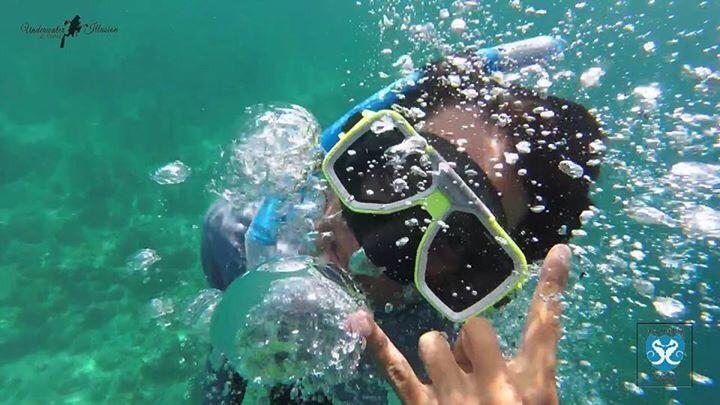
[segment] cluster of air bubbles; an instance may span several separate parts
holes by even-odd
[[[284,220],[279,229],[276,245],[276,253],[285,257],[312,252],[315,246],[316,226],[324,212],[325,204],[325,198],[323,191],[325,187],[323,182],[318,176],[309,176],[301,192],[287,196],[285,203],[287,209]]]
[[[720,239],[720,212],[712,206],[720,190],[720,165],[696,162],[681,162],[673,165],[667,174],[661,179],[667,190],[672,192],[675,199],[670,206],[675,213],[675,219],[659,214],[657,209],[652,211],[645,210],[644,212],[654,214],[658,222],[671,226],[679,223],[684,233],[691,238],[713,240]],[[640,215],[634,212],[634,216]]]
[[[518,69],[510,69],[503,71],[494,72],[491,77],[494,81],[505,86],[516,85],[520,85],[534,90],[536,94],[544,98],[554,92],[550,90],[557,84],[561,84],[576,75],[573,72],[565,70],[561,71],[555,71],[556,67],[547,61],[539,60],[535,63],[523,66]],[[502,94],[498,88],[491,96],[495,96]]]
[[[413,136],[404,139],[402,142],[387,149],[385,153],[388,158],[389,164],[394,165],[403,165],[410,155],[425,155],[427,145],[427,141],[422,136]]]
[[[694,87],[695,91],[702,93],[707,93],[711,91],[715,91],[720,90],[720,71],[714,71],[707,67],[695,67],[685,64],[682,68],[684,74],[696,81],[696,83]]]
[[[178,184],[183,182],[191,175],[191,168],[179,160],[176,160],[165,165],[157,169],[150,174],[150,178],[157,183],[163,185]]]
[[[696,162],[681,162],[671,166],[670,175],[673,176],[682,183],[677,185],[680,187],[695,186],[710,191],[720,186],[720,165],[711,164]]]
[[[415,177],[414,181],[419,189],[423,189],[427,186],[426,181],[429,177],[429,172],[431,168],[429,155],[426,152],[427,143],[426,139],[420,136],[412,136],[403,139],[401,142],[388,148],[383,155],[384,165],[394,170],[394,178],[389,185],[395,193],[402,193],[409,189],[408,182],[411,175]],[[379,121],[372,129],[377,133],[387,131],[392,122],[385,122]],[[373,190],[367,190],[368,193]]]
[[[392,65],[393,67],[397,69],[400,74],[404,76],[411,74],[415,69],[413,61],[410,55],[404,54],[399,57]]]
[[[450,4],[431,3],[421,5],[411,1],[403,0],[399,1],[378,3],[372,2],[368,12],[376,21],[380,30],[379,53],[382,57],[398,54],[390,59],[381,58],[381,63],[391,64],[398,76],[405,76],[418,66],[414,61],[420,59],[427,60],[428,56],[448,55],[473,49],[486,42],[486,38],[478,28],[484,22],[491,21],[492,15],[488,6],[476,1],[455,1]],[[386,80],[389,76],[387,68],[383,68],[376,75]],[[543,15],[545,10],[537,10],[536,15]],[[529,24],[526,29],[533,25]]]
[[[252,217],[265,201],[274,201],[273,217],[280,218],[275,245],[257,249],[254,244],[247,249],[248,263],[252,266],[258,265],[268,256],[279,256],[286,257],[312,252],[314,248],[315,226],[323,211],[325,202],[323,194],[325,186],[321,178],[315,175],[321,160],[321,151],[319,144],[320,127],[314,116],[304,108],[296,105],[257,105],[246,109],[242,123],[232,144],[222,171],[213,181],[211,189],[235,207],[242,210]]]
[[[689,236],[694,237],[716,239],[720,239],[720,211],[704,205],[698,205],[686,210],[683,216],[683,231]]]
[[[395,123],[392,118],[388,115],[384,115],[376,120],[371,124],[371,131],[376,134],[381,134],[395,129]]]
[[[318,142],[320,127],[314,116],[304,108],[296,105],[257,105],[246,109],[240,128],[229,152],[229,162],[220,177],[213,185],[213,190],[237,206],[245,206],[259,203],[266,195],[285,195],[302,187],[310,174],[318,167],[320,156]]]
[[[359,309],[359,303],[336,284],[319,275],[318,277],[292,277],[279,279],[273,282],[261,303],[250,309],[241,328],[235,336],[235,354],[229,359],[238,373],[256,383],[270,387],[279,384],[299,385],[301,393],[315,394],[319,391],[330,392],[333,386],[347,381],[353,377],[359,364],[363,340],[357,335],[348,331],[345,324],[348,316]]]

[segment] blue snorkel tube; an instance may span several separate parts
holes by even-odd
[[[565,50],[566,42],[560,38],[548,36],[539,36],[528,39],[479,50],[476,55],[485,60],[485,68],[488,73],[506,70],[539,62],[560,54]],[[418,71],[394,82],[355,106],[348,111],[323,131],[320,137],[320,145],[325,152],[329,151],[338,141],[343,128],[351,117],[365,110],[371,110],[375,111],[387,108],[400,99],[400,94],[406,94],[415,89],[423,76],[423,72]],[[264,249],[268,256],[273,253],[277,243],[278,232],[285,219],[280,208],[285,201],[284,197],[270,196],[264,199],[246,234],[246,249],[251,246],[255,249]],[[249,266],[250,271],[255,266]]]

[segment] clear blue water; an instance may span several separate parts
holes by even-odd
[[[597,212],[583,228],[587,235],[572,239],[577,258],[566,296],[565,337],[561,343],[560,392],[566,403],[668,402],[709,403],[719,394],[718,385],[697,376],[694,388],[638,390],[629,383],[635,382],[635,326],[640,321],[694,321],[695,372],[717,382],[719,373],[717,292],[720,288],[717,220],[720,180],[705,166],[705,178],[678,176],[681,162],[719,163],[720,85],[715,78],[701,80],[686,73],[685,65],[719,71],[720,3],[713,1],[520,1],[517,9],[510,0],[478,2],[344,1],[159,2],[5,2],[0,18],[0,306],[0,398],[12,403],[65,402],[198,402],[197,378],[204,366],[207,347],[182,320],[183,311],[205,285],[198,256],[202,215],[215,196],[208,187],[218,176],[221,149],[235,139],[243,108],[259,103],[288,102],[305,106],[325,125],[400,73],[392,64],[405,53],[419,65],[438,53],[440,43],[458,50],[462,44],[493,44],[543,34],[562,34],[571,44],[563,59],[548,67],[553,93],[595,109],[609,135],[606,163],[593,195]],[[72,36],[60,50],[58,38],[42,39],[21,29],[24,23],[54,27],[77,14],[88,22],[117,27],[117,33]],[[152,170],[179,159],[193,170],[187,180],[178,185],[159,185],[149,177]],[[493,320],[503,336],[510,337],[520,329],[508,319],[524,310],[522,297]],[[145,248],[154,250],[162,259],[145,271],[129,271],[126,258]],[[672,218],[672,225],[648,225],[634,215],[637,204],[657,208]],[[682,303],[685,310],[675,317],[655,307],[658,297],[671,297]],[[598,86],[585,88],[580,75],[594,66],[604,70]],[[464,18],[469,25],[464,37],[448,29],[452,18]],[[653,84],[659,93],[653,103],[639,89]],[[699,205],[706,207],[699,225],[691,220]],[[430,37],[413,27],[434,24]],[[442,7],[452,12],[449,20],[439,18]],[[394,23],[383,28],[383,14]]]

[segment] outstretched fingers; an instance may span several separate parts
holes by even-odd
[[[527,367],[531,367],[540,372],[554,370],[556,363],[556,357],[557,343],[561,335],[560,323],[559,319],[562,309],[561,294],[566,284],[570,267],[571,250],[565,245],[556,245],[550,250],[543,264],[539,279],[529,311],[522,344],[518,357]]]

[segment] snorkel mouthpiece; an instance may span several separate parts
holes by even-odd
[[[378,277],[385,271],[385,267],[378,267],[371,263],[366,254],[364,248],[361,247],[353,253],[349,259],[348,266],[352,275],[364,275],[374,277]]]

